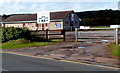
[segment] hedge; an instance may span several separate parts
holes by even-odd
[[[30,36],[30,31],[26,29],[19,28],[9,27],[6,28],[2,27],[1,30],[1,42],[6,42],[10,40],[15,40],[19,38],[29,38]]]

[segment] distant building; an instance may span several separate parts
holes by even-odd
[[[64,30],[62,29],[68,30],[72,30],[70,29],[74,30],[75,28],[79,28],[80,26],[80,21],[81,19],[73,12],[75,11],[70,10],[72,11],[66,11],[54,12],[50,12],[50,24],[37,24],[37,14],[18,14],[12,15],[5,19],[3,22],[2,26],[5,27],[14,27],[27,28],[31,30],[46,30],[49,26],[50,28],[48,29],[53,30]]]

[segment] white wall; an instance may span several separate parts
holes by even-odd
[[[23,24],[5,24],[5,27],[16,27],[23,28]],[[3,24],[2,25],[3,27]]]

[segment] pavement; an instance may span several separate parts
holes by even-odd
[[[108,67],[104,67],[92,65],[79,63],[76,63],[61,61],[49,59],[47,59],[36,57],[23,55],[15,54],[5,53],[0,53],[1,54],[2,54],[2,68],[0,68],[2,71],[118,71],[118,69]]]

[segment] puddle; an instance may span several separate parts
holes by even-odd
[[[82,47],[72,46],[68,46],[64,47],[60,47],[64,49],[67,48],[72,49],[77,48],[82,49],[80,48],[84,48],[86,47]]]
[[[64,47],[60,47],[64,49],[67,48],[75,48],[71,46],[66,46]]]
[[[102,41],[101,44],[109,44],[107,43],[111,40],[100,40]]]
[[[100,40],[104,42],[109,42],[111,40]]]
[[[108,42],[103,42],[100,44],[108,44]]]
[[[86,48],[84,47],[76,47],[81,49],[82,48]]]
[[[91,41],[85,41],[82,43],[94,43]]]

